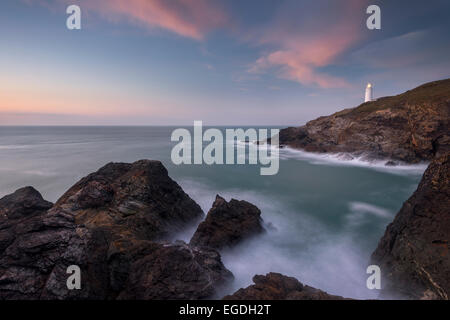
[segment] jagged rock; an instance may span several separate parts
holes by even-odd
[[[31,187],[25,187],[18,190],[12,194],[4,197],[0,201],[0,223],[2,218],[12,220],[23,218],[35,213],[38,213],[50,209],[53,205],[52,203],[44,200],[41,195],[38,191]]]
[[[131,164],[108,164],[97,172],[84,178],[63,195],[50,210],[51,204],[43,200],[35,189],[23,189],[0,200],[0,299],[100,299],[131,298],[186,299],[205,298],[215,293],[215,288],[225,283],[232,275],[223,265],[217,252],[206,248],[191,248],[185,244],[170,245],[155,242],[193,223],[203,215],[199,206],[172,180],[168,177],[166,169],[158,161],[141,161]],[[68,290],[66,283],[68,276],[66,268],[72,264],[81,268],[82,290]]]
[[[250,237],[265,232],[262,224],[261,213],[259,209],[252,204],[245,201],[240,201],[233,199],[229,202],[217,195],[212,207],[208,213],[206,219],[200,224],[192,238],[190,244],[196,246],[204,246],[214,248],[219,250],[228,247],[233,247],[241,241]]]
[[[292,277],[288,277],[278,273],[270,273],[264,276],[262,275],[257,275],[253,277],[254,285],[239,290],[233,294],[222,298],[225,300],[340,300],[344,299],[343,297],[331,295],[322,291],[302,284],[296,279]]]
[[[358,156],[363,156],[369,159],[391,159],[411,163],[426,161],[450,151],[450,137],[448,129],[450,125],[450,79],[425,84],[415,89],[397,96],[381,98],[375,101],[365,103],[356,108],[344,110],[327,117],[321,117],[308,123],[304,126],[287,128],[280,131],[279,138],[281,145],[288,146],[311,152],[328,153],[338,153],[345,152]]]
[[[105,166],[98,171],[82,179],[65,193],[57,202],[52,210],[64,212],[76,217],[77,223],[81,223],[91,228],[113,228],[116,235],[132,233],[138,239],[152,240],[164,238],[197,222],[204,216],[201,209],[181,188],[176,182],[171,179],[161,162],[157,161],[142,160],[132,164],[120,163],[111,163]]]
[[[381,297],[394,298],[427,299],[449,299],[450,295],[450,171],[449,153],[432,162],[426,171],[416,191],[403,206],[392,223],[388,227],[372,256],[372,262],[380,266],[382,273],[382,281],[383,289]]]
[[[18,235],[36,230],[38,230],[40,226],[39,221],[34,217],[43,213],[47,210],[52,207],[53,204],[44,200],[37,190],[31,187],[26,187],[16,191],[16,192],[0,199],[0,256],[4,251],[13,242]]]
[[[50,275],[64,262],[71,262],[82,263],[74,257],[82,250],[82,242],[75,227],[73,216],[49,215],[46,211],[53,205],[42,199],[41,195],[31,187],[17,190],[14,194],[4,197],[0,201],[0,299],[37,299],[43,297],[44,287],[50,283],[52,279]],[[82,233],[82,227],[78,231]]]
[[[225,268],[222,263],[219,254],[214,250],[206,248],[193,248],[180,241],[175,244],[158,244],[154,243],[150,246],[146,248],[146,254],[140,259],[131,264],[129,272],[129,278],[126,285],[126,289],[119,295],[119,299],[136,299],[140,300],[157,299],[202,299],[210,297],[216,294],[216,288],[227,284],[233,277],[230,271]]]

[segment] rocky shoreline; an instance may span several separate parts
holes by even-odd
[[[54,204],[44,200],[38,191],[31,187],[22,188],[0,200],[0,300],[13,300],[118,299],[122,300],[175,299],[199,299],[220,298],[217,293],[233,281],[233,275],[222,262],[220,250],[232,247],[244,240],[265,233],[260,210],[249,202],[231,199],[230,203],[218,195],[203,222],[204,214],[198,205],[168,176],[168,172],[159,161],[142,160],[132,164],[111,163],[82,179],[71,188]],[[326,293],[307,288],[287,277],[268,275],[270,286],[285,286],[294,281],[293,288],[303,294],[291,296],[313,299],[317,297],[329,297]],[[67,267],[77,265],[82,273],[82,290],[69,290],[67,286]],[[189,244],[179,241],[169,242],[170,237],[193,224],[200,224]]]
[[[332,115],[318,118],[300,127],[292,127],[281,130],[279,136],[280,145],[315,153],[346,154],[347,156],[364,159],[368,161],[379,160],[385,160],[387,165],[394,165],[398,163],[412,163],[428,162],[450,151],[450,137],[448,129],[450,125],[450,78],[425,84],[419,87],[396,96],[379,98],[375,101],[365,103],[355,108],[343,110]]]
[[[265,232],[260,210],[251,203],[232,199],[229,203],[218,195],[206,217],[198,205],[168,176],[168,172],[159,161],[142,160],[131,164],[111,163],[82,179],[71,188],[54,204],[44,200],[38,191],[31,187],[22,188],[0,200],[0,300],[73,299],[203,299],[220,298],[219,293],[233,281],[233,275],[222,262],[220,251],[232,247],[249,238]],[[450,292],[450,258],[448,254],[450,226],[449,154],[434,160],[427,170],[416,192],[404,205],[386,232],[372,256],[372,263],[380,265],[384,282],[381,298],[422,299],[448,299]],[[266,300],[275,299],[304,300],[345,299],[302,284],[297,279],[274,273],[254,276],[254,284],[223,298],[237,300]],[[82,270],[83,290],[67,290],[67,267],[77,265]],[[181,241],[169,242],[171,236],[193,224],[199,225],[189,244]]]
[[[305,126],[288,128],[280,131],[280,146],[321,154],[327,153],[337,155],[341,154],[351,161],[353,157],[368,161],[384,161],[386,166],[395,166],[399,164],[416,164],[424,162],[430,162],[417,189],[410,199],[406,201],[394,220],[387,228],[385,234],[372,255],[372,263],[381,267],[384,286],[379,297],[398,299],[450,299],[450,186],[449,160],[450,148],[450,79],[428,83],[397,96],[381,98],[371,102],[308,122]]]
[[[232,199],[228,202],[218,195],[206,216],[201,209],[168,174],[160,161],[141,160],[134,163],[111,163],[83,178],[72,187],[54,204],[44,200],[39,192],[31,187],[25,187],[0,199],[0,300],[38,300],[93,299],[97,300],[200,299],[223,298],[218,296],[233,280],[233,276],[223,263],[219,252],[265,232],[260,210],[249,202]],[[313,152],[349,153],[377,159],[388,158],[408,163],[431,161],[416,191],[403,206],[384,234],[372,256],[371,263],[381,266],[383,287],[380,298],[421,299],[450,299],[450,194],[449,159],[450,79],[427,84],[398,96],[385,98],[315,120],[300,128],[288,128],[280,132],[280,142],[284,145]],[[275,273],[254,276],[252,285],[224,298],[236,300],[268,300],[272,299],[309,300],[344,299],[303,284],[296,279]],[[82,272],[82,290],[69,290],[66,284],[68,266],[77,265]],[[193,226],[198,226],[190,242],[171,241],[174,235]]]

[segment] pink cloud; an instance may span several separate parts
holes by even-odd
[[[227,23],[228,19],[226,12],[222,9],[216,1],[206,0],[102,0],[92,1],[84,0],[82,5],[97,12],[108,19],[116,21],[125,20],[142,26],[146,28],[153,29],[158,28],[168,30],[182,36],[199,40],[203,39],[207,33],[216,28],[223,26]]]
[[[53,10],[55,2],[59,5],[78,4],[81,8],[83,13],[94,12],[107,19],[114,22],[126,21],[143,27],[149,29],[160,29],[167,30],[181,36],[191,38],[197,40],[202,40],[209,31],[225,26],[228,22],[229,18],[227,13],[217,0],[81,0],[75,1],[59,0],[23,0],[24,3],[41,5]]]
[[[364,15],[364,1],[348,0],[345,4],[331,9],[332,14],[326,13],[315,15],[310,13],[310,16],[320,16],[319,20],[302,19],[302,17],[297,17],[298,23],[286,14],[281,14],[270,27],[258,39],[259,45],[275,48],[261,56],[249,69],[249,73],[262,73],[274,71],[279,78],[295,81],[307,86],[318,86],[324,88],[338,88],[350,86],[348,82],[344,79],[324,73],[321,69],[331,65],[343,54],[356,43],[360,40],[363,30],[361,19]]]

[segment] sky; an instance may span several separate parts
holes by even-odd
[[[1,0],[0,5],[0,125],[192,125],[195,120],[201,120],[206,125],[300,125],[312,119],[361,104],[364,98],[364,89],[369,81],[374,85],[374,97],[395,95],[427,82],[450,77],[450,0],[409,1],[341,0],[46,0]],[[66,8],[73,3],[81,7],[81,30],[68,30]],[[370,30],[366,27],[367,7],[375,4],[381,8],[381,30]]]

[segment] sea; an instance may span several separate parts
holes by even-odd
[[[367,288],[367,268],[370,264],[370,256],[387,227],[403,204],[416,189],[427,164],[386,167],[383,162],[371,162],[332,155],[317,155],[287,148],[278,150],[280,159],[278,175],[260,176],[260,165],[175,165],[171,159],[171,152],[176,143],[171,141],[171,134],[177,127],[0,127],[0,198],[24,186],[33,186],[49,201],[56,201],[66,190],[83,177],[110,162],[132,162],[142,159],[161,160],[168,170],[169,174],[203,209],[207,214],[217,194],[229,199],[247,200],[260,208],[267,231],[264,235],[248,240],[236,247],[221,254],[225,265],[235,276],[234,283],[220,294],[226,294],[251,284],[253,275],[277,272],[297,278],[303,283],[337,295],[353,298],[369,299],[376,298],[379,292]],[[176,236],[181,240],[188,241],[195,230],[188,230]],[[246,148],[245,144],[236,144],[236,148]]]

